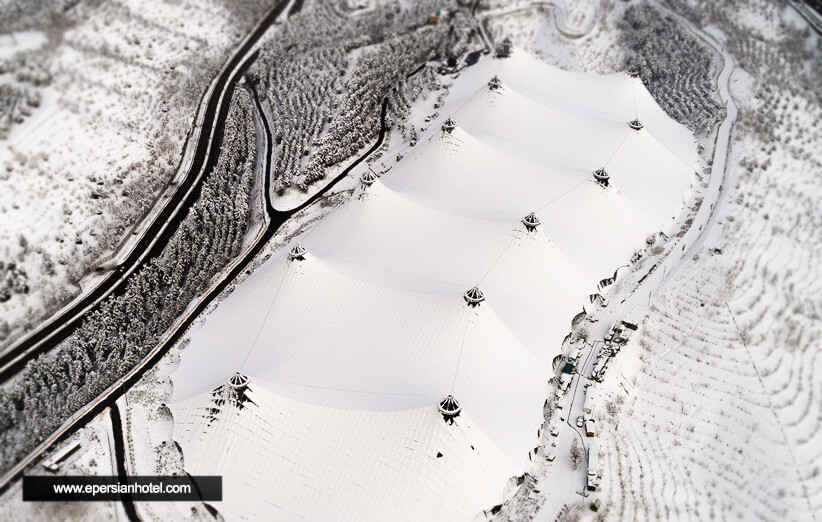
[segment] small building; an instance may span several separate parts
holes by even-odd
[[[59,465],[63,462],[70,456],[80,449],[81,444],[78,440],[74,440],[56,452],[48,459],[42,463],[43,467],[50,472],[55,473],[59,471]]]
[[[374,172],[370,170],[367,170],[361,175],[360,180],[361,184],[366,187],[371,185],[376,182],[378,178]]]
[[[291,260],[296,260],[300,261],[305,259],[305,255],[307,254],[307,249],[298,243],[290,250],[288,255]]]
[[[589,419],[584,422],[586,435],[589,437],[595,437],[595,423],[593,419]]]
[[[541,222],[539,218],[532,211],[531,213],[524,217],[521,221],[526,228],[527,231],[532,232],[539,226]]]
[[[449,394],[438,403],[438,411],[442,414],[444,419],[448,421],[451,421],[460,414],[461,408],[457,400],[453,396]]]
[[[583,406],[583,412],[586,414],[591,414],[592,408],[592,403],[593,401],[592,394],[586,392],[586,394]]]
[[[455,129],[457,125],[455,121],[450,117],[446,119],[446,120],[442,125],[442,127],[441,127],[443,131],[449,134]]]
[[[587,489],[594,492],[597,488],[600,474],[599,463],[598,444],[596,441],[592,441],[588,449],[588,459],[587,482]]]
[[[608,187],[609,183],[610,176],[604,167],[603,168],[597,169],[594,173],[594,177],[595,181],[604,187]]]
[[[249,382],[249,378],[245,375],[237,371],[229,380],[229,386],[233,389],[237,390],[241,390],[247,387]]]

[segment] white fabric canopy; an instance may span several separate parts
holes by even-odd
[[[608,276],[679,212],[694,171],[693,141],[686,131],[666,117],[639,83],[623,74],[599,77],[564,72],[536,62],[518,51],[507,61],[486,58],[462,73],[429,133],[391,171],[369,186],[359,186],[349,200],[297,240],[308,250],[303,260],[291,260],[283,249],[234,290],[194,334],[173,377],[174,438],[181,444],[189,474],[223,474],[224,500],[215,506],[227,519],[304,520],[465,520],[502,501],[506,479],[525,472],[543,417],[542,408],[553,372],[550,367],[573,318],[601,279]],[[460,402],[461,414],[449,423],[437,410],[437,402],[450,393]],[[249,377],[248,387],[239,393],[226,385],[235,371]],[[476,285],[486,300],[470,307],[462,294]],[[593,181],[593,170],[605,166],[611,176],[608,188]],[[542,223],[529,230],[521,219],[533,211]],[[438,129],[448,115],[458,122],[451,134]],[[626,123],[640,113],[645,128],[635,132]],[[487,81],[498,73],[503,87],[489,90]]]

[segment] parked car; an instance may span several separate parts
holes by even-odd
[[[583,423],[584,421],[583,416],[578,416],[576,423],[576,425],[578,428],[582,428],[583,427]]]

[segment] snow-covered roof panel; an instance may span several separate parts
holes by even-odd
[[[613,187],[604,187],[589,179],[563,197],[557,199],[537,213],[558,247],[578,269],[599,279],[609,276],[618,266],[627,264],[634,251],[644,246],[644,238],[659,229],[651,223],[623,196]]]
[[[542,230],[529,232],[521,217],[515,220],[483,220],[450,215],[410,200],[381,183],[376,183],[354,197],[320,223],[304,241],[311,251],[347,274],[379,284],[441,292],[463,291],[478,284],[505,323],[522,342],[548,365],[553,354],[545,346],[559,345],[580,302],[595,285],[595,280],[588,281],[573,267]],[[557,318],[556,322],[541,321],[547,308]]]
[[[207,392],[225,383],[237,372],[247,376],[251,382],[275,392],[333,407],[375,410],[392,410],[431,404],[451,390],[461,361],[476,357],[486,358],[497,349],[505,348],[512,362],[520,358],[520,367],[511,369],[510,378],[521,379],[530,373],[535,383],[545,383],[547,372],[493,313],[484,313],[484,321],[472,320],[476,311],[468,307],[460,292],[452,294],[430,294],[410,292],[377,285],[351,278],[334,270],[311,254],[303,261],[279,260],[286,269],[271,271],[271,279],[257,283],[276,290],[277,296],[259,322],[239,321],[238,316],[243,310],[243,302],[238,300],[225,304],[215,316],[232,316],[236,324],[244,324],[253,335],[250,343],[247,336],[236,340],[220,321],[209,322],[192,337],[199,350],[183,353],[177,379],[183,384],[175,389],[174,400],[181,400],[194,394]],[[459,380],[471,390],[465,396],[484,403],[489,395],[502,391],[487,383],[471,380],[471,374],[463,374]],[[229,353],[231,363],[219,355]],[[215,365],[214,359],[221,359],[223,364]]]
[[[449,425],[434,407],[382,412],[335,409],[301,402],[251,386],[241,404],[224,393],[197,397],[175,405],[175,437],[184,451],[187,472],[196,475],[217,474],[223,476],[223,501],[215,503],[215,508],[228,519],[271,520],[355,520],[359,521],[469,519],[481,510],[503,501],[501,484],[524,471],[522,465],[509,459],[472,419],[470,413],[463,413]]]
[[[608,167],[613,184],[618,187],[633,204],[639,210],[656,226],[661,227],[678,215],[684,201],[684,196],[688,191],[694,179],[694,165],[686,163],[660,146],[655,137],[643,130],[631,134],[622,146],[619,153],[609,162]]]
[[[537,60],[516,47],[510,58],[499,60],[495,72],[504,83],[536,102],[585,117],[607,120],[620,121],[624,123],[638,119],[650,133],[657,137],[665,148],[690,165],[696,161],[693,136],[688,129],[668,116],[653,98],[639,78],[634,78],[623,72],[604,75],[566,71]]]
[[[572,113],[558,111],[535,101],[504,85],[500,88],[492,90],[484,87],[454,115],[459,125],[480,139],[487,146],[491,146],[526,160],[539,163],[550,162],[559,167],[568,169],[591,170],[607,164],[631,130],[625,122],[602,120],[582,117]]]
[[[358,266],[371,270],[371,279],[377,282],[391,275],[405,275],[409,278],[406,285],[417,290],[454,292],[455,288],[463,291],[474,285],[508,244],[513,233],[521,227],[519,220],[484,220],[453,215],[424,206],[420,200],[412,200],[382,183],[378,182],[359,193],[318,224],[304,242],[311,251],[326,258],[331,264],[337,260],[350,262],[346,270],[350,272]]]
[[[632,169],[630,160],[682,169],[681,163],[667,154],[654,164],[655,152],[642,156],[627,154],[617,164],[607,188],[594,182],[593,172],[559,170],[524,161],[478,145],[478,139],[458,129],[449,137],[434,137],[423,145],[418,157],[422,167],[416,169],[413,161],[382,178],[386,185],[423,204],[471,216],[524,216],[533,210],[542,220],[542,230],[551,239],[565,259],[591,284],[612,273],[615,268],[626,263],[635,249],[642,247],[645,237],[661,229],[662,219],[654,221],[638,209],[646,209],[647,214],[659,217],[666,211],[654,198],[652,193],[641,188],[642,182],[625,181],[631,188],[636,187],[637,204],[631,201],[620,191],[619,184],[638,173],[650,187],[658,187],[661,195],[674,194],[666,200],[670,204],[683,197],[672,192],[682,183],[675,183],[677,174],[669,173],[655,176],[655,170],[646,168]],[[632,152],[633,142],[643,139],[626,134],[627,152]],[[672,216],[677,207],[667,210]]]
[[[557,168],[523,159],[513,154],[488,146],[467,128],[458,127],[450,134],[439,134],[422,143],[393,169],[381,178],[386,185],[421,204],[449,213],[484,219],[518,219],[558,197],[591,176],[591,171]]]

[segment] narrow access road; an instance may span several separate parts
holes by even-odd
[[[662,5],[658,5],[662,11],[674,17],[696,36],[715,50],[722,59],[722,67],[716,79],[718,92],[726,104],[726,115],[718,129],[714,148],[711,175],[703,200],[691,225],[683,237],[676,239],[669,254],[660,262],[651,268],[638,286],[620,302],[613,298],[609,307],[601,309],[596,314],[599,320],[591,329],[596,332],[595,338],[600,339],[610,326],[638,307],[646,306],[650,299],[677,271],[703,242],[707,232],[717,221],[717,210],[727,196],[727,190],[721,190],[728,176],[731,142],[738,115],[738,103],[730,91],[730,80],[736,66],[735,58],[718,42],[677,13]],[[595,382],[590,379],[593,363],[602,345],[599,341],[587,346],[581,356],[585,358],[575,378],[573,392],[562,398],[564,402],[562,411],[568,422],[561,424],[560,433],[557,439],[557,456],[548,474],[540,479],[540,489],[546,492],[546,500],[535,517],[535,521],[549,521],[555,519],[564,505],[574,503],[585,487],[587,471],[587,456],[578,471],[573,471],[568,463],[570,446],[574,437],[578,436],[572,423],[582,412],[586,388],[579,385],[580,381]]]
[[[537,0],[529,2],[519,3],[506,7],[486,12],[482,18],[481,25],[484,26],[490,19],[539,8],[548,8],[554,13],[554,23],[557,30],[562,36],[571,39],[578,39],[588,34],[594,27],[600,15],[601,9],[601,0],[597,2],[594,13],[587,22],[586,26],[580,29],[573,29],[568,26],[566,22],[566,16],[564,6],[555,4],[555,2],[543,0]]]
[[[382,145],[387,131],[386,120],[388,101],[387,95],[382,102],[380,112],[380,129],[376,142],[322,189],[296,208],[286,211],[278,211],[273,206],[270,198],[272,149],[273,137],[269,122],[265,116],[255,89],[252,89],[257,110],[261,111],[262,119],[266,133],[267,147],[264,190],[265,194],[265,206],[270,218],[265,228],[255,239],[254,243],[235,260],[220,279],[212,285],[209,289],[163,338],[155,348],[134,368],[95,399],[69,418],[64,424],[0,479],[0,493],[49,447],[69,436],[92,419],[104,409],[111,406],[150,369],[158,363],[171,347],[177,343],[191,325],[200,315],[251,263],[285,222],[292,216],[308,207],[324,196],[341,180]]]
[[[121,484],[127,483],[128,472],[125,463],[124,435],[119,408],[116,402],[111,405],[110,412],[110,416],[112,427],[112,433],[114,440],[115,457],[117,464],[117,476]],[[130,522],[140,522],[134,502],[130,494],[122,494],[121,499],[122,503]]]

